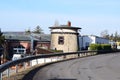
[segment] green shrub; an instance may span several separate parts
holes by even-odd
[[[90,50],[111,50],[111,45],[109,44],[91,44],[90,46]]]
[[[90,46],[90,50],[101,50],[101,48],[100,44],[91,44]]]
[[[101,44],[102,48],[102,50],[111,50],[111,45],[109,44]]]

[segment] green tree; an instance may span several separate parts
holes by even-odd
[[[0,30],[0,45],[4,44],[4,39],[5,39],[2,32]]]
[[[113,34],[112,33],[109,37],[110,40],[113,40],[114,38]]]
[[[5,37],[4,38],[2,31],[1,33],[1,28],[0,30],[0,45],[2,50],[0,50],[0,54],[2,54],[2,52],[4,57],[4,55],[3,49],[4,49]],[[0,65],[1,63],[1,55],[0,57]]]
[[[39,25],[38,25],[33,32],[33,33],[42,34],[43,34],[43,31]]]
[[[30,34],[31,32],[31,30],[29,29],[25,31],[26,34]]]

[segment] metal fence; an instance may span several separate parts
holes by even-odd
[[[47,54],[35,55],[29,56],[21,59],[13,60],[15,61],[10,61],[4,64],[0,65],[0,80],[3,80],[6,76],[7,80],[11,80],[10,79],[11,74],[15,73],[19,73],[19,69],[20,70],[18,67],[21,63],[22,65],[22,69],[24,69],[28,68],[26,65],[26,63],[29,63],[29,68],[34,66],[35,65],[48,63],[52,62],[51,63],[56,61],[60,61],[73,58],[76,58],[89,56],[96,55],[97,51],[80,51],[78,52],[61,53],[57,53]],[[14,71],[11,71],[11,67],[15,66],[13,67],[15,67]]]

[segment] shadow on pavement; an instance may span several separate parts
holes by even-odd
[[[78,80],[76,79],[48,79],[51,80]]]
[[[65,61],[71,60],[75,59],[74,58],[72,59],[64,60],[50,63],[45,64],[38,67],[30,71],[26,74],[24,76],[22,79],[23,80],[35,80],[33,78],[39,70],[43,68],[52,64]],[[51,80],[78,80],[76,79],[48,79]]]

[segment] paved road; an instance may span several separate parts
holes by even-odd
[[[85,58],[76,59],[67,61],[54,64],[52,64],[41,69],[35,74],[37,75],[33,77],[33,80],[120,80],[120,54],[116,53],[117,54],[110,54],[94,56]]]

